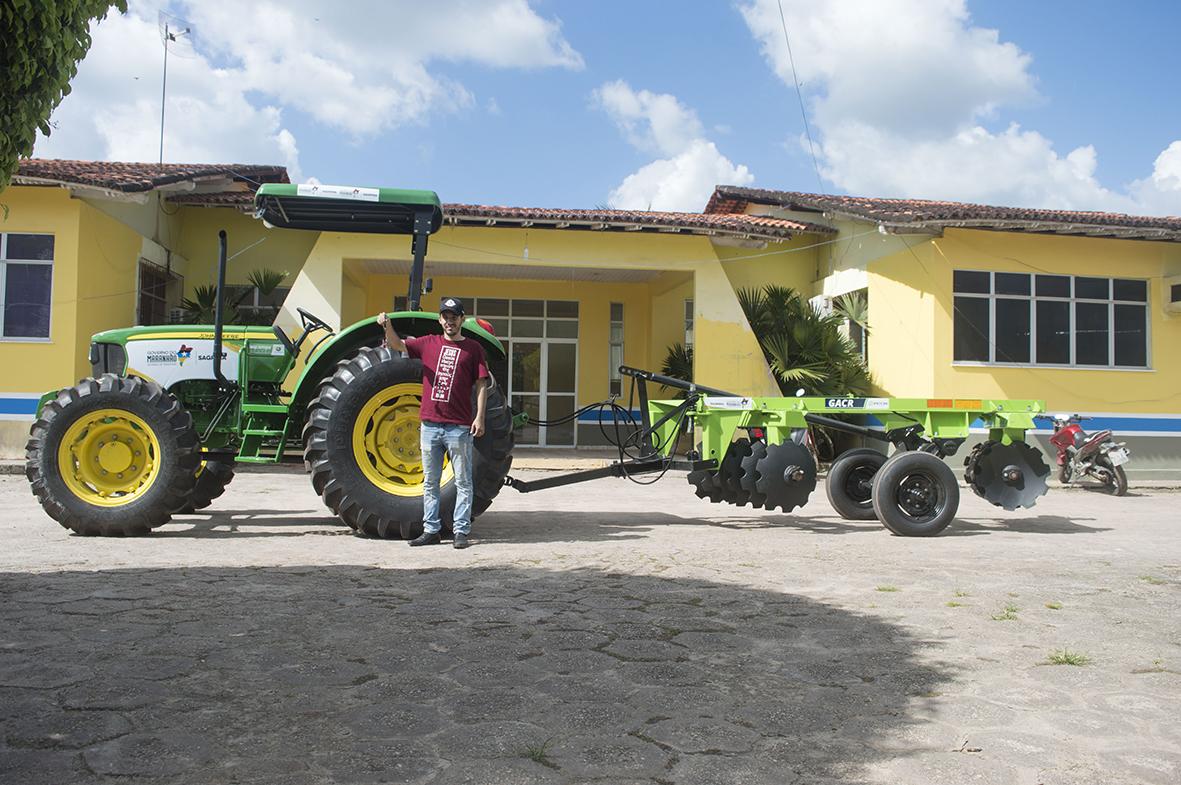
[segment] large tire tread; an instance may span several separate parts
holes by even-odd
[[[106,373],[98,379],[88,378],[60,391],[55,399],[46,403],[30,430],[30,438],[26,445],[26,475],[33,493],[47,514],[67,529],[86,536],[141,536],[168,522],[173,512],[185,505],[196,482],[196,472],[199,465],[199,440],[190,415],[173,396],[157,384],[137,377],[121,377]],[[161,450],[159,474],[141,498],[122,506],[102,507],[90,504],[72,493],[60,475],[57,460],[58,447],[68,428],[80,417],[92,410],[104,408],[122,409],[140,417],[153,429]]]

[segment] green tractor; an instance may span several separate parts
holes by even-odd
[[[224,325],[222,312],[227,240],[224,230],[219,235],[218,298],[214,325],[145,326],[98,333],[90,346],[91,377],[42,398],[27,447],[26,474],[41,505],[54,520],[80,535],[141,536],[168,522],[173,514],[203,509],[224,492],[237,464],[283,462],[288,445],[302,445],[302,460],[325,504],[358,534],[382,538],[413,538],[421,532],[423,475],[419,444],[421,364],[383,346],[381,329],[371,317],[335,333],[325,321],[299,308],[302,330],[294,339],[280,328]],[[399,335],[414,336],[441,331],[436,314],[419,310],[428,237],[442,225],[442,207],[434,192],[265,183],[255,196],[257,215],[272,227],[411,235],[413,256],[406,311],[389,314]],[[504,347],[487,325],[468,318],[463,333],[483,346],[493,378],[487,399],[485,435],[475,440],[473,516],[486,510],[503,486],[512,461],[513,421],[502,386],[507,365]],[[455,503],[454,475],[443,466],[441,507],[445,526]],[[303,354],[303,370],[292,386],[285,384]]]

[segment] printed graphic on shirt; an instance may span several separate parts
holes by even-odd
[[[455,346],[443,346],[440,350],[431,398],[435,401],[446,402],[450,401],[450,396],[460,352],[459,348]]]

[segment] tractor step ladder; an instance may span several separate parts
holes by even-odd
[[[242,441],[237,460],[244,463],[278,463],[282,458],[287,438],[286,423],[288,411],[288,406],[271,404],[243,404],[241,408],[245,426],[241,431]]]

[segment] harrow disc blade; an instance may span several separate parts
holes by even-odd
[[[701,469],[690,471],[687,476],[688,482],[695,487],[695,494],[698,498],[705,499],[713,503],[720,503],[723,499],[723,489],[719,482],[717,473],[709,470]]]
[[[816,466],[809,452],[803,447],[792,442],[782,443],[766,447],[766,454],[755,466],[757,491],[765,496],[764,508],[769,509],[780,509],[786,513],[804,505],[816,485]]]
[[[757,463],[767,455],[767,448],[765,443],[761,441],[755,441],[750,443],[750,453],[741,459],[739,485],[748,496],[749,503],[756,508],[762,508],[767,498],[757,490]]]
[[[719,468],[718,477],[723,490],[724,500],[737,506],[744,506],[750,502],[751,494],[742,485],[742,461],[753,453],[750,441],[744,438],[732,443]]]
[[[1048,491],[1046,479],[1051,473],[1039,450],[1024,442],[1015,442],[1008,445],[990,441],[977,446],[966,461],[965,479],[977,495],[994,505],[1009,511],[1033,507],[1037,499]]]

